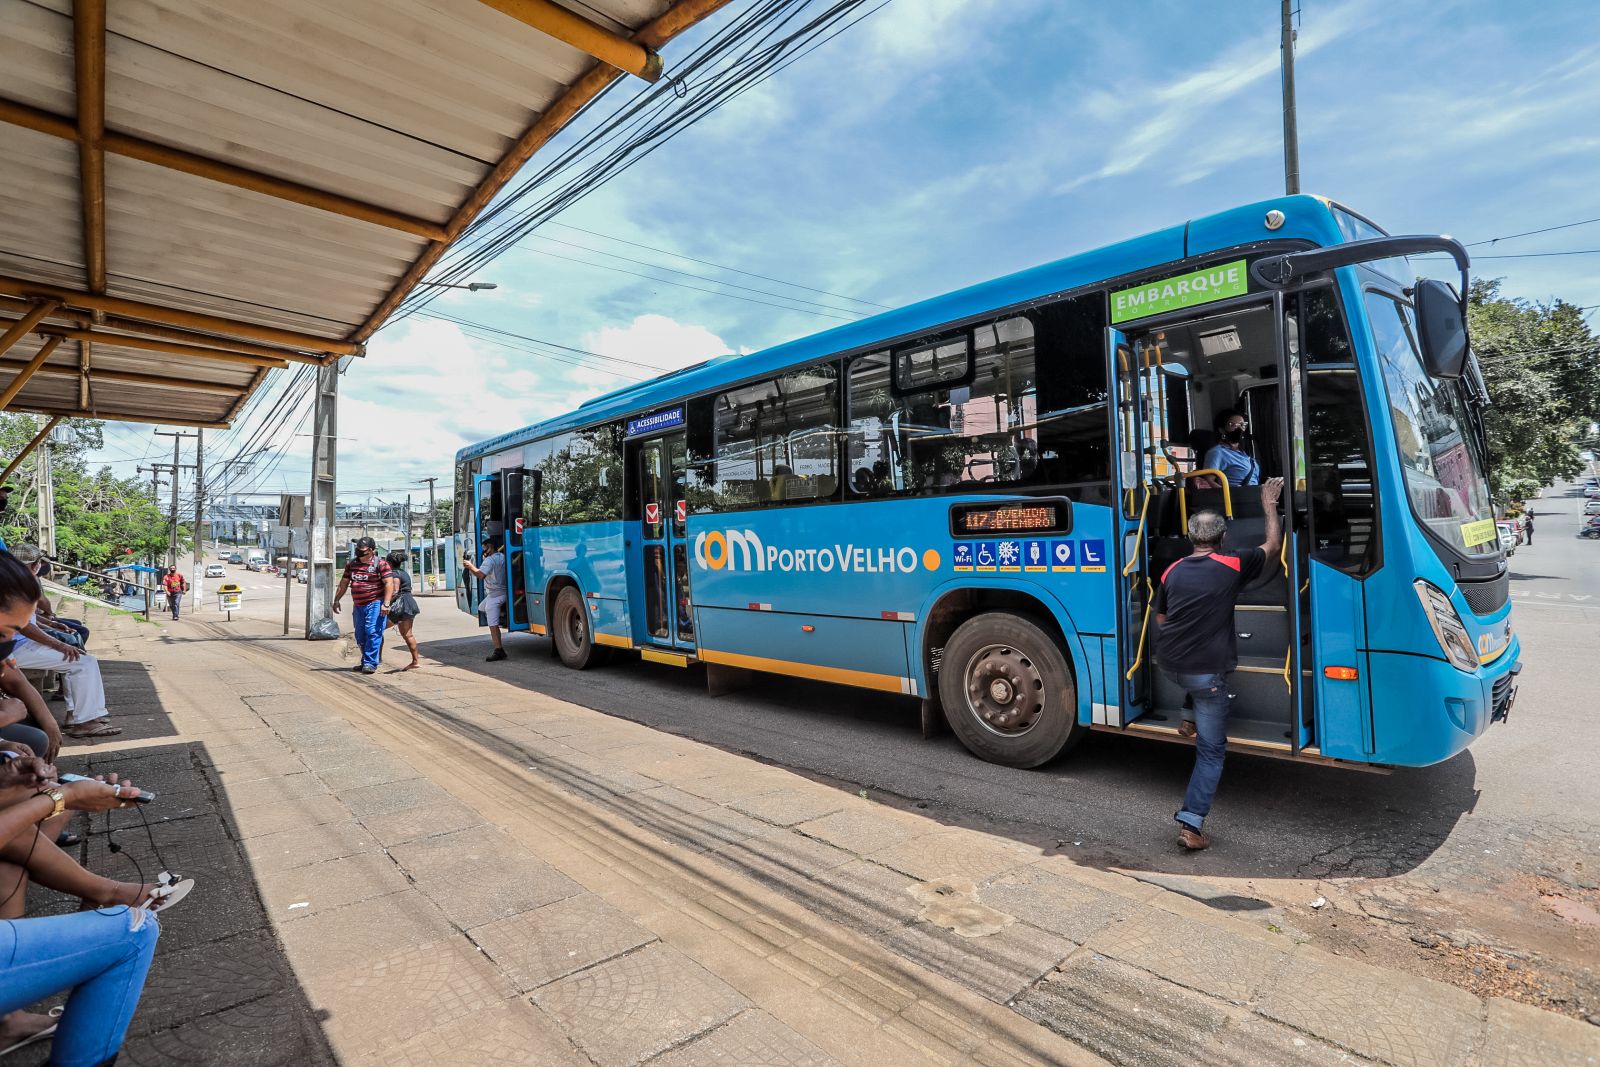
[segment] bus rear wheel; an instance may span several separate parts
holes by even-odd
[[[583,597],[575,586],[565,586],[557,596],[552,620],[551,633],[558,656],[565,666],[579,671],[604,663],[606,651],[594,644]]]
[[[971,618],[959,626],[945,645],[939,677],[939,695],[952,729],[967,749],[988,762],[1029,769],[1046,763],[1077,742],[1085,731],[1077,722],[1076,688],[1067,660],[1050,634],[1029,618],[1006,612],[990,612]]]

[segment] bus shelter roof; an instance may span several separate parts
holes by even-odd
[[[658,78],[658,48],[728,0],[116,0],[0,0],[0,303],[0,409],[60,416],[225,427],[274,368],[363,354],[365,342],[507,181],[591,99],[618,77]]]

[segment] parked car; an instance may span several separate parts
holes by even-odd
[[[1584,511],[1584,515],[1595,515],[1600,514],[1600,499],[1590,499],[1585,502]]]
[[[1580,536],[1590,539],[1600,539],[1600,516],[1593,516],[1586,519],[1584,525],[1580,527]]]
[[[1511,521],[1497,521],[1496,525],[1502,550],[1507,557],[1514,555],[1518,542],[1517,524]]]
[[[226,577],[226,570],[222,563],[212,563],[206,566],[205,573],[205,578],[219,578]]]

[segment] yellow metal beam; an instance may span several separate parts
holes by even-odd
[[[5,411],[25,385],[44,365],[48,358],[63,341],[59,338],[47,338],[39,350],[27,364],[21,367],[18,373],[0,394],[0,411]]]
[[[100,312],[274,344],[312,352],[324,352],[339,355],[363,355],[365,350],[360,343],[333,339],[135,300],[89,293],[0,274],[0,294],[33,299],[53,299],[68,307]]]
[[[43,320],[59,308],[59,301],[52,299],[45,299],[32,304],[31,308],[21,319],[12,321],[4,333],[0,335],[0,356],[6,352]]]
[[[97,141],[100,150],[290,202],[436,241],[445,239],[446,227],[355,199],[121,133],[106,130]],[[83,144],[81,133],[71,121],[15,101],[0,99],[0,121]]]
[[[0,475],[0,484],[4,483],[19,465],[45,440],[61,419],[61,416],[54,416],[49,418],[44,427],[30,441],[18,455],[11,460]]]
[[[653,49],[615,33],[549,0],[480,0],[485,4],[536,30],[562,41],[612,66],[650,82],[658,80],[662,72],[662,59]]]
[[[101,139],[104,133],[106,22],[105,0],[72,0],[77,122],[76,130],[79,152],[82,233],[87,287],[93,293],[104,293],[106,286],[105,169]]]
[[[398,308],[405,298],[438,262],[450,244],[471,224],[523,165],[582,109],[619,76],[618,68],[601,65],[583,75],[542,113],[449,220],[445,241],[432,242],[420,255],[366,321],[349,336],[352,341],[362,342],[371,337]],[[682,0],[633,36],[633,41],[655,50],[726,5],[730,0]]]
[[[60,418],[77,418],[93,420],[141,424],[182,426],[209,429],[227,429],[231,424],[226,421],[206,421],[180,417],[157,416],[111,413],[82,409],[72,409],[40,405],[27,405],[19,410]]]

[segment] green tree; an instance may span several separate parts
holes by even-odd
[[[1499,280],[1474,280],[1469,295],[1469,325],[1473,347],[1482,368],[1492,405],[1485,418],[1497,501],[1522,498],[1557,478],[1571,477],[1581,471],[1580,446],[1600,412],[1600,341],[1589,329],[1579,308],[1560,300],[1545,304],[1501,296]]]
[[[39,504],[35,476],[41,450],[50,448],[56,525],[56,556],[65,563],[91,570],[118,560],[161,557],[168,547],[169,529],[165,512],[151,500],[148,483],[116,477],[108,467],[91,470],[86,455],[103,445],[103,423],[89,420],[65,420],[59,426],[55,439],[39,446],[10,477],[14,487],[8,512],[0,518],[0,531],[9,545],[39,538]],[[0,413],[0,456],[15,456],[38,431],[39,423],[32,415]],[[180,527],[180,550],[189,544],[188,527]]]

